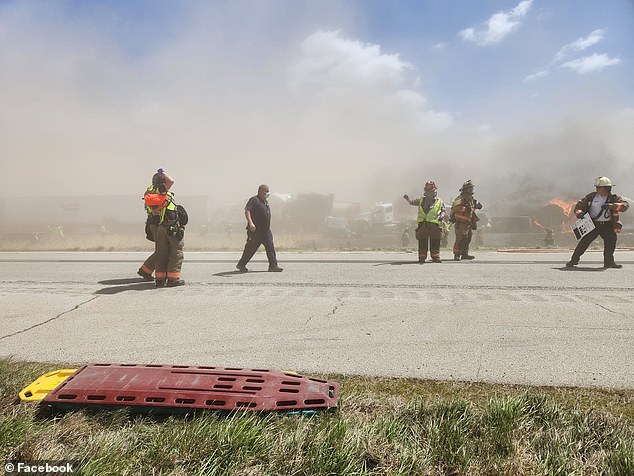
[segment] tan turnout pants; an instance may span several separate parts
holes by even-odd
[[[156,245],[156,269],[155,276],[157,280],[161,279],[178,280],[181,278],[181,269],[184,256],[183,251],[184,241],[168,234],[169,226],[165,224],[162,224],[157,226]]]

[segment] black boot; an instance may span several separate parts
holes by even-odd
[[[165,285],[167,280],[165,279],[156,279],[155,282],[155,286],[158,288],[164,287]]]
[[[461,259],[461,255],[459,254],[454,254],[454,261],[460,261]]]
[[[185,281],[184,281],[180,279],[176,280],[172,279],[168,279],[165,285],[165,287],[173,287],[185,285]]]
[[[623,266],[619,264],[616,264],[613,260],[612,262],[604,263],[604,268],[610,268],[621,269]]]
[[[566,263],[565,267],[568,268],[574,268],[579,262],[579,260],[572,259],[567,263]]]
[[[462,256],[461,254],[461,259],[464,260],[472,260],[476,257],[468,254],[463,254]]]
[[[149,281],[153,281],[154,279],[151,273],[148,273],[144,271],[141,269],[139,269],[137,273],[140,276],[144,278],[144,280]]]

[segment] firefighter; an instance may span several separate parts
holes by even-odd
[[[144,205],[147,215],[145,230],[147,239],[155,243],[154,251],[145,261],[136,273],[148,281],[153,281],[154,279],[152,275],[156,266],[156,239],[157,229],[160,218],[159,208],[155,208],[154,213],[152,207],[146,203]],[[144,194],[144,198],[148,194],[170,194],[169,190],[174,183],[174,179],[161,168],[159,168],[152,178],[152,183],[147,188]]]
[[[401,238],[401,242],[402,246],[404,249],[408,249],[410,245],[410,231],[408,227],[405,227],[402,233]]]
[[[440,255],[440,246],[442,235],[442,231],[441,222],[443,222],[445,217],[445,206],[442,200],[437,197],[437,189],[436,185],[433,181],[429,181],[425,184],[423,197],[412,199],[406,194],[402,197],[410,204],[418,207],[417,227],[415,231],[415,235],[418,241],[418,263],[423,264],[427,258],[428,248],[433,262],[438,263],[442,262]]]
[[[550,229],[546,229],[546,235],[544,239],[544,246],[553,246],[555,245],[554,234],[554,230]]]
[[[453,202],[450,215],[450,222],[454,224],[456,238],[453,250],[455,261],[466,260],[472,260],[476,257],[469,255],[469,246],[472,238],[473,230],[477,230],[477,222],[479,219],[474,210],[482,209],[482,205],[473,196],[474,186],[471,180],[467,180],[460,189],[460,194]]]
[[[588,212],[594,224],[595,228],[580,239],[569,262],[565,266],[573,269],[579,262],[581,257],[591,243],[600,235],[604,242],[604,268],[622,268],[622,265],[615,263],[614,256],[617,240],[617,234],[622,230],[622,225],[619,219],[620,212],[625,211],[629,208],[629,203],[624,198],[611,193],[613,185],[609,177],[597,177],[594,182],[596,191],[589,194],[577,202],[575,206],[575,215],[581,220]]]
[[[150,206],[152,215],[157,223],[155,238],[155,282],[157,288],[180,286],[186,284],[181,278],[181,270],[183,259],[183,244],[185,217],[181,218],[172,191],[168,192],[162,185],[158,187],[159,193],[147,193],[144,197],[146,204]]]

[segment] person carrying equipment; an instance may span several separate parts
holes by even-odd
[[[424,264],[429,248],[432,261],[436,263],[442,262],[440,255],[440,247],[442,235],[442,230],[441,223],[445,218],[445,206],[442,200],[437,197],[437,189],[436,185],[433,181],[429,181],[425,184],[423,197],[412,199],[406,194],[403,197],[409,204],[418,207],[417,227],[415,231],[415,235],[418,241],[418,260],[419,264]]]
[[[157,229],[160,219],[160,206],[164,200],[160,198],[155,198],[155,204],[151,205],[145,202],[145,198],[148,194],[159,195],[171,194],[170,189],[174,183],[173,178],[164,172],[163,168],[159,168],[152,178],[152,183],[147,188],[144,194],[144,206],[147,216],[145,228],[146,238],[155,243],[155,247],[153,253],[146,259],[137,272],[138,275],[149,281],[155,280],[152,275],[156,267],[156,241]]]
[[[466,260],[472,260],[476,258],[469,254],[469,246],[472,238],[473,230],[477,230],[477,222],[479,219],[474,211],[483,207],[473,196],[474,186],[471,180],[467,180],[460,189],[461,194],[453,201],[450,216],[450,222],[454,224],[456,238],[453,250],[455,261]]]
[[[622,265],[615,263],[614,256],[617,240],[617,234],[622,230],[622,225],[619,220],[620,212],[626,211],[629,207],[629,202],[622,197],[611,193],[613,184],[609,178],[604,176],[595,178],[594,184],[596,191],[589,194],[577,202],[574,209],[576,217],[580,219],[589,214],[595,227],[580,239],[566,268],[574,268],[579,262],[581,257],[592,242],[600,235],[604,242],[604,268],[622,268]]]
[[[167,190],[167,180],[163,181],[164,172],[160,168],[155,177],[158,182],[152,184],[159,193],[147,192],[144,197],[146,205],[150,208],[153,219],[156,223],[155,246],[155,279],[156,287],[172,287],[186,284],[181,278],[181,270],[183,259],[183,249],[184,227],[186,219],[186,213],[182,207],[175,204],[173,192]]]

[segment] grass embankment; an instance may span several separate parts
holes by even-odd
[[[110,234],[105,236],[95,235],[68,235],[63,238],[52,236],[42,236],[35,239],[35,235],[23,236],[0,235],[0,252],[47,251],[72,252],[79,251],[93,252],[132,251],[142,251],[151,253],[154,245],[145,239],[144,235],[122,235]],[[416,252],[417,241],[412,239],[408,247],[402,246],[399,236],[395,234],[368,234],[360,237],[350,238],[331,237],[321,234],[292,234],[276,233],[274,237],[276,250],[284,252],[345,251],[378,251],[410,253]],[[244,246],[245,236],[235,233],[230,236],[218,234],[203,236],[191,233],[185,235],[185,252],[200,251],[224,251],[241,252]],[[500,248],[492,243],[485,246],[473,248],[479,251],[494,251]],[[450,253],[453,245],[453,234],[448,243],[440,251]],[[568,251],[570,246],[548,248],[554,251]],[[519,248],[516,244],[508,243],[501,247]],[[538,239],[536,245],[528,248],[533,249],[540,248]]]
[[[444,474],[485,475],[567,475],[571,474],[634,475],[634,392],[593,389],[543,388],[463,383],[436,382],[402,379],[329,376],[343,384],[338,412],[310,417],[272,414],[197,415],[190,417],[153,418],[129,415],[121,410],[97,413],[71,412],[47,420],[37,416],[36,405],[15,402],[17,392],[40,375],[63,366],[0,360],[0,448],[2,459],[26,460],[59,459],[79,460],[83,465],[83,475],[165,474],[254,475],[440,475]]]

